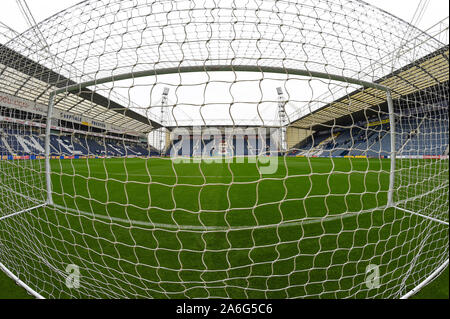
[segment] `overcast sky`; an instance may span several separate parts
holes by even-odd
[[[410,23],[420,0],[365,0],[370,3]],[[37,22],[41,21],[50,16],[75,4],[82,2],[79,0],[26,0]],[[17,5],[16,0],[1,0],[0,21],[8,25],[17,31],[22,32],[27,29],[27,25],[20,12]],[[429,0],[426,13],[418,24],[418,28],[425,29],[431,26],[436,22],[444,18],[449,15],[449,7],[448,0]]]

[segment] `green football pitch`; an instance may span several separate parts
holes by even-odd
[[[88,159],[51,161],[54,205],[43,207],[3,220],[0,224],[1,261],[44,297],[59,298],[79,297],[84,298],[147,297],[158,298],[294,298],[399,297],[415,286],[448,258],[448,226],[393,208],[386,208],[390,163],[388,159],[279,158],[276,174],[260,175],[257,163],[213,162],[176,163],[170,159]],[[448,204],[448,160],[399,160],[396,193],[396,201],[414,198],[404,203],[404,207],[413,210],[419,206],[438,211]],[[20,210],[45,200],[44,161],[1,161],[1,171],[3,201],[0,205],[0,216]],[[66,267],[70,264],[78,265],[81,273],[80,288],[71,290],[66,285]],[[380,287],[369,289],[366,285],[366,268],[370,265],[378,265],[380,270]],[[448,221],[448,215],[440,216]]]

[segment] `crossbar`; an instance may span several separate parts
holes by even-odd
[[[307,70],[288,68],[263,66],[243,65],[204,65],[200,66],[192,66],[155,69],[128,73],[110,76],[64,87],[53,91],[55,95],[66,92],[80,91],[85,88],[92,86],[113,82],[150,76],[185,73],[202,72],[253,72],[270,73],[285,74],[311,77],[338,81],[358,85],[369,88],[372,88],[384,91],[389,91],[388,87],[375,83],[361,80],[339,75]]]

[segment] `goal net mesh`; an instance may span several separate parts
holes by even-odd
[[[11,35],[0,46],[0,267],[35,296],[50,298],[401,298],[420,285],[448,263],[448,194],[449,190],[448,135],[448,35],[448,25],[433,33],[422,31],[389,14],[360,1],[333,0],[289,1],[222,0],[214,1],[87,0],[57,14],[20,35]]]

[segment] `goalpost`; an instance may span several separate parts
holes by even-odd
[[[44,153],[31,147],[27,139],[40,137],[20,119],[0,116],[0,194],[4,200],[0,207],[0,268],[36,297],[55,298],[404,298],[410,297],[448,266],[448,134],[448,44],[378,9],[359,1],[207,1],[87,0],[44,21],[36,27],[47,40],[48,50],[35,51],[40,45],[31,30],[0,47],[0,71],[6,79],[0,85],[1,110],[17,109],[35,113],[29,105],[42,109],[29,122],[45,121]],[[230,160],[220,164],[187,159],[179,163],[169,158],[91,158],[93,145],[89,133],[98,133],[103,140],[119,134],[88,127],[80,140],[67,138],[72,147],[85,150],[84,158],[72,158],[56,147],[59,138],[54,131],[67,129],[60,111],[91,118],[98,123],[130,128],[122,136],[140,129],[143,136],[158,130],[176,134],[185,126],[178,109],[192,117],[192,130],[188,130],[173,150],[183,149],[193,158],[194,128],[200,127],[199,141],[210,134],[215,137],[217,154],[228,157],[230,147],[235,151]],[[238,139],[246,134],[259,137],[257,144],[279,152],[258,151],[254,161],[239,160],[238,150],[245,142]],[[160,123],[151,117],[152,106],[170,104],[170,122]],[[242,130],[236,137],[223,135],[217,126]],[[296,139],[289,129],[312,132]],[[252,123],[243,121],[245,111],[256,119]],[[270,129],[279,130],[281,138],[273,140]],[[160,135],[161,155],[165,142]],[[213,122],[224,116],[224,123]]]

